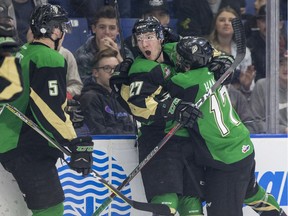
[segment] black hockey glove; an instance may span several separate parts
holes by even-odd
[[[164,35],[164,43],[167,43],[178,42],[180,39],[181,38],[179,34],[178,34],[169,27],[165,27],[163,31]]]
[[[128,75],[130,68],[133,63],[133,60],[130,58],[125,58],[121,63],[117,65],[112,76],[109,81],[110,87],[115,93],[120,93],[121,88],[122,84],[129,85],[129,80]]]
[[[70,149],[71,153],[71,159],[69,164],[70,168],[80,173],[84,176],[88,175],[92,170],[93,159],[92,155],[93,151],[93,145],[92,138],[89,136],[85,137],[78,137],[74,139],[68,144],[68,148]]]
[[[166,116],[164,113],[164,117],[168,120],[174,120],[180,123],[185,127],[192,128],[194,124],[200,116],[201,117],[202,117],[202,113],[194,104],[183,101],[177,98],[174,98],[168,107],[164,110],[166,110]],[[167,104],[165,104],[163,108],[165,108]]]
[[[214,77],[216,81],[227,71],[234,61],[234,57],[230,55],[219,55],[219,56],[212,58],[213,59],[209,62],[208,67],[209,71],[214,73]],[[223,85],[229,84],[231,82],[233,75],[233,71],[226,79],[222,84]]]
[[[80,102],[76,100],[72,99],[67,101],[67,105],[65,109],[66,113],[69,114],[71,120],[74,128],[79,128],[83,126],[84,121],[84,117],[82,111],[80,107]]]

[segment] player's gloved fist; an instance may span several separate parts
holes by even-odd
[[[164,35],[164,43],[167,43],[178,42],[180,39],[181,38],[179,34],[178,34],[169,27],[165,27],[163,31]]]
[[[74,128],[79,128],[83,126],[84,121],[84,117],[80,106],[80,102],[76,100],[72,99],[68,99],[70,100],[67,100],[67,105],[65,109],[66,113],[68,113],[72,122]]]
[[[69,164],[70,168],[80,173],[84,176],[88,175],[92,170],[93,158],[92,159],[93,147],[94,143],[93,145],[92,139],[89,135],[85,137],[78,137],[74,139],[68,144],[68,148],[70,149],[71,153],[71,159]]]
[[[214,73],[214,77],[216,81],[227,71],[234,61],[234,57],[230,55],[222,55],[224,54],[211,58],[213,59],[209,62],[208,67],[209,71]],[[233,75],[233,73],[231,73],[222,84],[225,85],[230,83],[232,79]]]
[[[202,117],[202,113],[194,104],[187,102],[181,100],[177,98],[174,98],[168,110],[167,111],[167,116],[166,114],[167,119],[172,119],[180,123],[185,127],[193,128],[192,127],[199,117]]]
[[[119,93],[121,89],[122,84],[127,85],[129,85],[129,79],[128,75],[130,68],[133,63],[133,60],[130,58],[125,58],[121,63],[117,65],[109,81],[110,87],[115,93]]]
[[[194,124],[200,116],[201,117],[202,117],[202,113],[194,104],[182,101],[178,104],[178,105],[176,109],[176,116],[175,114],[176,119],[175,120],[180,123],[183,124],[184,127],[187,127],[192,128]]]

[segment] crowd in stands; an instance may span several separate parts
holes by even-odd
[[[245,28],[247,42],[246,46],[246,56],[234,73],[231,84],[227,85],[233,106],[238,113],[241,119],[249,129],[251,133],[266,133],[265,116],[265,100],[264,94],[266,79],[266,15],[267,9],[265,0],[177,0],[121,0],[115,1],[109,0],[4,0],[9,8],[9,15],[14,19],[14,23],[17,28],[19,40],[22,45],[28,41],[30,15],[34,8],[44,3],[58,4],[68,11],[70,18],[86,18],[88,27],[90,31],[86,42],[79,46],[75,52],[69,51],[69,47],[60,46],[59,52],[64,56],[68,64],[67,85],[67,95],[70,100],[80,100],[81,107],[85,125],[92,134],[111,134],[128,133],[135,134],[134,124],[131,116],[121,108],[111,91],[107,83],[116,66],[126,58],[135,59],[139,53],[130,36],[123,38],[121,26],[119,20],[123,18],[145,18],[149,16],[155,16],[172,36],[175,32],[175,37],[191,35],[205,37],[218,50],[235,57],[236,53],[236,45],[234,41],[234,32],[230,21],[236,17],[242,18]],[[280,10],[279,25],[280,29],[279,48],[279,55],[282,63],[279,70],[280,86],[279,112],[281,113],[279,123],[281,128],[279,133],[288,133],[287,124],[287,61],[285,61],[285,53],[287,58],[287,0],[280,0]],[[246,12],[248,3],[256,8],[252,14]],[[177,24],[170,29],[171,20],[176,20]],[[118,128],[119,124],[123,124],[122,130],[118,131],[112,127]],[[98,112],[97,117],[92,113],[94,112]],[[106,130],[100,128],[107,126]]]

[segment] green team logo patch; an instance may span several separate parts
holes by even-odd
[[[243,145],[242,148],[242,153],[247,153],[250,149],[250,145]]]

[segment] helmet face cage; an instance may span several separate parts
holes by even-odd
[[[177,52],[176,61],[176,65],[175,63],[176,69],[176,71],[179,72],[184,72],[188,69],[190,68],[190,61],[186,60],[180,55]]]
[[[17,32],[15,27],[13,21],[12,17],[9,16],[8,11],[8,5],[4,2],[6,1],[0,3],[0,37],[9,37],[13,38],[17,36]]]
[[[185,68],[195,69],[200,67],[204,67],[211,60],[213,53],[213,49],[209,42],[209,41],[204,38],[188,36],[183,38],[178,42],[176,47],[176,51],[178,55],[176,64],[178,68],[182,70]]]
[[[8,17],[0,17],[0,37],[15,37],[17,34],[17,32],[14,26],[12,18]]]
[[[36,8],[33,12],[31,16],[30,22],[30,26],[33,34],[35,38],[46,37],[50,37],[54,28],[58,28],[63,32],[67,32],[72,29],[71,28],[71,24],[69,24],[68,19],[68,13],[62,8],[58,5],[54,5],[48,4],[47,5],[43,5]]]
[[[135,23],[133,28],[132,31],[132,46],[134,47],[138,46],[137,41],[137,35],[138,35],[149,32],[155,32],[158,40],[164,39],[163,27],[158,20],[154,17],[153,17],[150,16],[145,19],[140,19]]]

